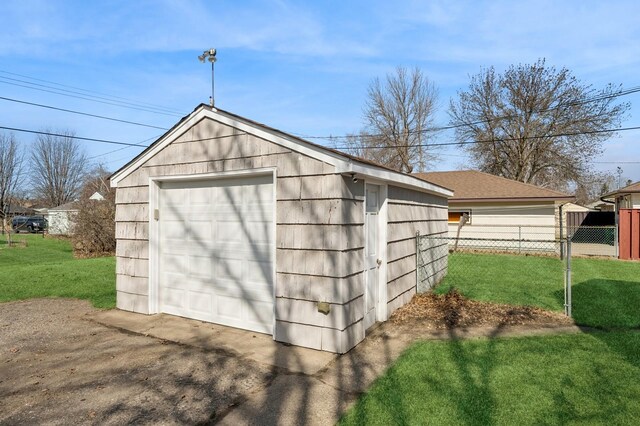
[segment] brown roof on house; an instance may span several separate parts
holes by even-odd
[[[413,174],[418,177],[453,190],[454,195],[449,202],[474,201],[546,201],[563,200],[570,201],[576,198],[565,193],[524,183],[474,170],[467,170],[463,171],[454,171],[419,173]]]
[[[53,208],[48,209],[50,210],[48,211],[67,211],[78,210],[80,204],[76,201],[72,201]]]
[[[616,195],[630,193],[640,193],[640,181],[639,181],[627,186],[611,192],[607,194],[602,196],[601,198],[608,198],[612,197]]]

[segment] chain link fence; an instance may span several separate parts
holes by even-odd
[[[436,288],[436,292],[455,288],[470,298],[518,305],[533,305],[552,310],[564,309],[566,315],[571,315],[571,269],[572,245],[570,239],[552,239],[506,238],[504,234],[491,238],[487,236],[463,237],[456,238],[446,234],[424,236],[418,234],[416,239],[417,249],[417,291],[424,292]]]
[[[593,256],[618,257],[618,230],[616,226],[580,226],[573,228],[567,228],[567,238],[569,238],[572,244],[572,253],[576,256]]]
[[[449,228],[448,237],[458,241],[459,247],[468,249],[495,250],[502,248],[506,252],[529,253],[548,253],[563,256],[563,247],[559,242],[568,238],[573,244],[573,255],[578,256],[593,256],[618,257],[618,238],[616,226],[579,226],[565,227],[530,225],[465,225],[458,229],[457,225],[450,224]]]

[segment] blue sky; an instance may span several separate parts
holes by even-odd
[[[544,57],[549,65],[570,68],[577,78],[598,88],[610,82],[629,88],[640,85],[640,1],[568,1],[562,2],[464,1],[349,1],[298,2],[278,1],[56,1],[6,0],[0,6],[0,96],[108,116],[168,128],[202,101],[207,103],[210,92],[210,67],[197,61],[197,55],[212,46],[218,49],[216,68],[216,106],[288,132],[303,135],[341,135],[358,130],[362,124],[362,107],[370,80],[399,66],[419,66],[440,90],[436,124],[446,124],[449,99],[468,84],[469,76],[491,65],[502,71],[510,64],[530,63]],[[80,136],[136,143],[158,136],[161,130],[104,121],[0,100],[0,126],[31,129],[71,129]],[[607,141],[597,168],[612,171],[621,165],[625,177],[640,181],[640,131],[628,131]],[[168,116],[34,90],[18,80],[52,86],[37,79],[96,92],[92,97],[116,96],[173,110]],[[85,142],[88,154],[114,171],[142,150],[109,145]],[[468,160],[458,147],[444,149],[435,170],[463,168]],[[625,97],[633,106],[623,126],[640,126],[640,93]],[[27,148],[35,136],[16,132]],[[452,132],[438,135],[438,142],[451,142]]]

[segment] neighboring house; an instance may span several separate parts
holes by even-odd
[[[89,199],[98,201],[102,201],[105,199],[103,195],[98,192],[94,192],[89,198]]]
[[[54,235],[68,235],[72,233],[76,215],[78,214],[79,209],[79,205],[78,201],[73,201],[63,205],[49,209],[48,208],[46,217],[48,221],[48,233]],[[100,201],[104,200],[104,197],[98,192],[93,193],[88,199]]]
[[[640,259],[640,182],[637,182],[612,192],[601,197],[601,199],[615,203],[619,233],[619,257],[622,259],[632,259],[636,260]]]
[[[72,233],[74,221],[78,211],[78,201],[74,201],[52,208],[48,209],[48,213],[47,217],[48,223],[48,233],[52,235],[68,235]]]
[[[111,185],[116,187],[117,305],[120,309],[149,314],[166,313],[271,334],[275,340],[343,354],[364,339],[366,331],[377,321],[385,321],[393,311],[409,301],[416,291],[416,231],[424,235],[446,232],[447,200],[453,193],[432,183],[326,148],[244,118],[203,104],[111,177]],[[446,256],[441,270],[433,271],[433,282],[446,273]]]
[[[592,210],[607,212],[605,211],[614,212],[615,210],[615,206],[613,203],[609,202],[605,202],[598,198],[598,199],[586,204],[586,207]]]
[[[18,205],[14,205],[12,204],[8,206],[6,214],[7,214],[7,217],[22,216],[30,216],[38,214],[38,213],[35,209]]]
[[[559,206],[573,202],[575,197],[564,193],[473,170],[455,171],[416,173],[418,177],[453,190],[455,195],[449,199],[449,212],[448,217],[450,236],[456,236],[462,214],[468,215],[468,222],[461,228],[460,237],[467,238],[509,239],[518,238],[534,240],[555,240],[559,235],[559,227],[560,223]]]

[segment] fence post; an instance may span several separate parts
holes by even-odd
[[[420,233],[419,229],[416,233],[416,286],[416,292],[418,291],[420,279],[419,277],[420,273],[420,261],[419,263],[420,255]]]
[[[619,257],[619,234],[618,232],[619,228],[617,222],[617,216],[616,219],[616,223],[614,227],[614,240],[615,254],[615,258],[618,259]]]
[[[566,240],[567,247],[566,254],[566,263],[565,286],[565,314],[570,317],[572,316],[572,291],[571,286],[572,286],[571,263],[571,242],[568,237]]]
[[[563,239],[563,208],[562,210],[563,205],[559,205],[559,237],[560,241],[564,240]],[[564,258],[564,245],[561,243],[560,246],[560,259],[563,260]]]
[[[522,226],[518,226],[518,254],[521,254],[522,236],[522,234],[521,230]]]

